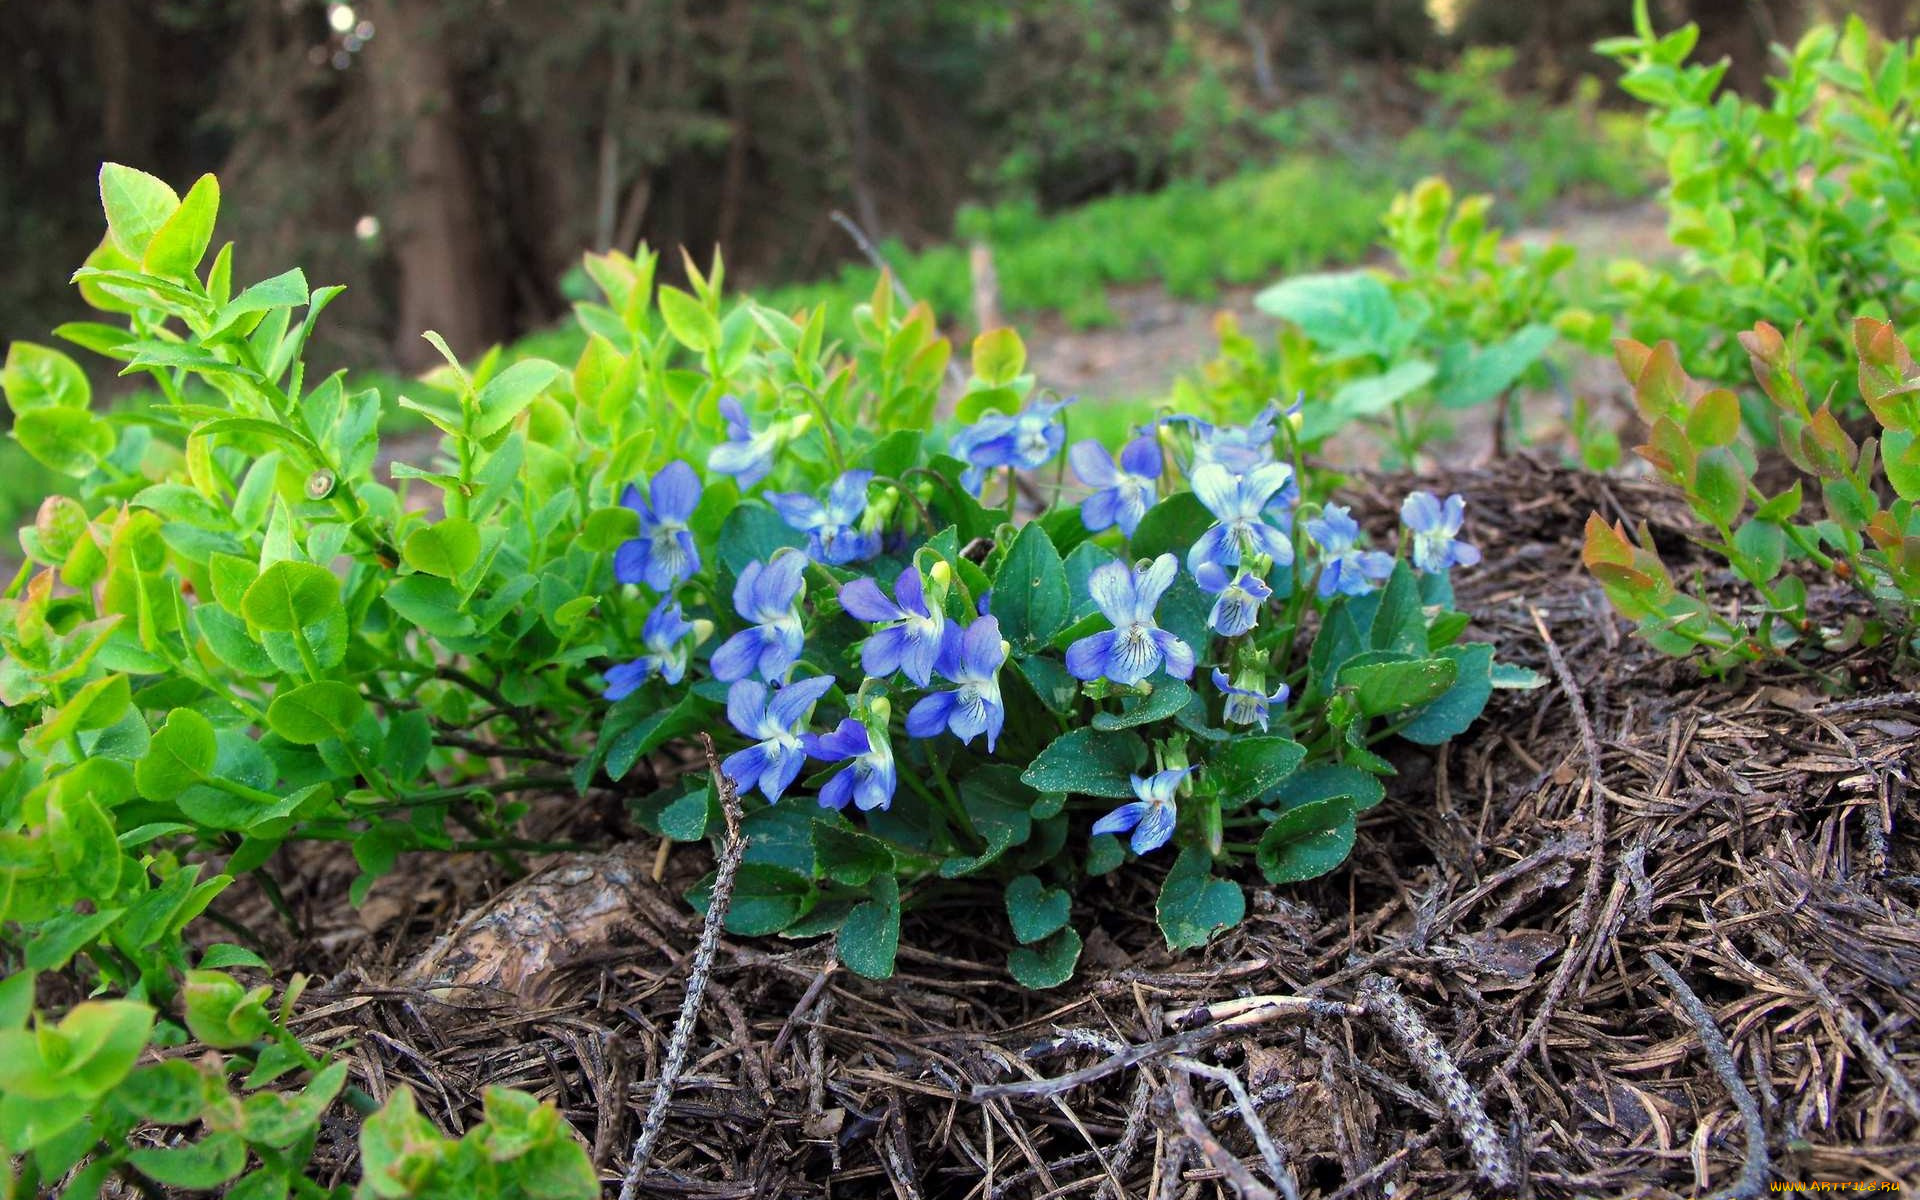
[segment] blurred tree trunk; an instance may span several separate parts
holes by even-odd
[[[153,110],[141,82],[149,67],[147,50],[152,44],[151,31],[142,31],[144,11],[131,0],[95,0],[91,7],[91,39],[98,82],[101,119],[101,145],[107,157],[129,165],[141,166],[150,149],[150,116]]]
[[[506,333],[504,273],[493,270],[476,166],[463,137],[447,38],[430,6],[419,0],[373,0],[366,9],[378,32],[365,53],[381,128],[392,131],[397,172],[384,218],[398,271],[394,354],[405,366],[418,367],[437,362],[437,356],[418,336],[425,330],[438,331],[457,354],[471,356]]]

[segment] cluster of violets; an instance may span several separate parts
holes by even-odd
[[[807,562],[846,568],[878,557],[893,504],[868,504],[872,471],[840,474],[824,496],[768,492],[763,498],[790,527],[806,535],[806,550],[784,548],[741,570],[731,599],[745,625],[712,651],[709,670],[728,686],[728,720],[752,744],[726,757],[721,768],[737,787],[778,802],[810,760],[845,764],[819,791],[823,808],[873,810],[889,807],[899,780],[891,743],[887,685],[900,676],[922,693],[903,722],[908,736],[923,740],[947,731],[968,745],[981,738],[990,754],[1006,719],[998,678],[1010,650],[985,595],[966,624],[947,616],[952,577],[945,563],[903,569],[888,594],[875,578],[856,578],[838,589],[841,608],[872,631],[860,647],[864,680],[843,719],[825,733],[810,732],[813,710],[835,683],[831,675],[792,676],[804,650],[803,604]],[[1247,426],[1221,426],[1178,414],[1137,432],[1116,456],[1091,439],[1071,446],[1067,459],[1088,494],[1079,511],[1089,532],[1115,528],[1129,537],[1166,488],[1167,445],[1185,443],[1182,467],[1192,493],[1215,519],[1185,554],[1184,568],[1213,600],[1207,625],[1224,639],[1253,632],[1274,592],[1266,576],[1295,561],[1294,512],[1300,496],[1293,468],[1275,458],[1275,440],[1286,413],[1272,405]],[[711,621],[687,619],[675,592],[702,568],[689,523],[703,490],[693,467],[675,460],[621,498],[638,516],[638,534],[617,549],[614,566],[619,582],[644,585],[660,597],[642,627],[645,654],[606,672],[606,696],[621,699],[656,675],[671,686],[684,679],[692,653],[714,633]],[[1109,562],[1090,574],[1088,591],[1111,628],[1072,642],[1064,660],[1073,677],[1132,689],[1158,672],[1187,681],[1197,668],[1194,648],[1156,622],[1156,608],[1183,565],[1171,552],[1133,564]],[[953,435],[950,451],[967,465],[961,484],[978,495],[991,471],[1034,470],[1053,460],[1065,446],[1064,401],[1042,401],[1016,414],[993,413]],[[1360,546],[1360,530],[1347,508],[1329,504],[1301,523],[1316,552],[1318,596],[1363,595],[1392,574],[1394,556]],[[1142,855],[1168,843],[1177,822],[1177,800],[1194,768],[1175,761],[1132,781],[1137,798],[1100,818],[1093,833],[1131,834],[1131,846]],[[1413,566],[1441,573],[1480,561],[1478,549],[1460,540],[1465,502],[1415,491],[1400,510]],[[792,421],[756,431],[737,399],[720,402],[729,437],[709,454],[708,471],[733,476],[745,491],[768,477],[780,448],[805,425]],[[1217,665],[1209,672],[1228,723],[1265,729],[1291,693],[1284,682],[1269,692],[1256,655],[1246,655],[1233,677]]]

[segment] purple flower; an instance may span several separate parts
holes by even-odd
[[[1209,464],[1219,465],[1232,474],[1244,475],[1265,464],[1274,462],[1273,443],[1277,430],[1276,421],[1282,415],[1277,405],[1269,404],[1252,422],[1244,426],[1216,426],[1199,418],[1178,414],[1164,418],[1164,422],[1187,425],[1192,439],[1192,452],[1188,467],[1190,474]]]
[[[1422,571],[1444,573],[1456,566],[1472,566],[1482,559],[1477,547],[1456,540],[1464,522],[1464,500],[1458,493],[1450,495],[1443,505],[1432,493],[1417,491],[1407,497],[1401,508],[1401,522],[1413,533],[1411,553],[1413,564]]]
[[[862,666],[867,675],[881,679],[901,670],[922,689],[930,684],[946,628],[946,617],[938,604],[929,604],[919,568],[909,565],[895,581],[895,600],[888,600],[874,579],[857,579],[842,587],[839,598],[846,613],[864,622],[885,624],[863,643]]]
[[[1162,770],[1149,777],[1131,776],[1131,783],[1138,800],[1120,806],[1098,820],[1091,829],[1094,834],[1117,834],[1132,830],[1130,844],[1136,854],[1143,855],[1163,846],[1171,839],[1177,820],[1177,790],[1193,768]]]
[[[803,629],[796,605],[802,590],[806,557],[791,548],[782,548],[765,562],[750,561],[737,580],[733,597],[737,613],[751,624],[733,635],[713,654],[711,669],[716,678],[727,683],[745,678],[756,671],[768,682],[780,681],[798,660],[803,648]]]
[[[962,485],[972,494],[979,495],[988,470],[1004,467],[1032,469],[1043,465],[1059,453],[1065,437],[1064,426],[1055,415],[1073,399],[1064,400],[1036,402],[1017,414],[990,412],[974,424],[956,433],[949,444],[953,455],[970,464],[962,477]]]
[[[982,615],[962,633],[957,626],[948,625],[936,668],[941,676],[957,686],[954,690],[934,692],[920,699],[907,716],[906,732],[919,739],[935,736],[945,727],[967,744],[984,732],[990,753],[1004,724],[1005,713],[997,675],[1007,656],[1008,645],[1002,640],[997,618]]]
[[[835,684],[831,676],[814,676],[771,691],[755,680],[738,680],[729,689],[727,706],[730,723],[755,744],[729,755],[722,763],[722,771],[742,793],[758,788],[770,802],[776,802],[797,777],[807,756],[801,732],[818,700]]]
[[[808,534],[808,555],[818,562],[837,566],[874,557],[881,550],[878,534],[859,531],[858,525],[867,508],[867,486],[873,474],[869,469],[845,472],[832,484],[825,505],[812,496],[800,493],[768,493],[765,497],[790,527]]]
[[[636,485],[627,485],[620,502],[639,516],[639,536],[623,543],[616,549],[614,561],[616,579],[623,583],[644,583],[662,594],[700,569],[700,555],[687,523],[700,501],[702,486],[692,467],[679,459],[665,465],[650,481],[646,498]]]
[[[1197,576],[1202,564],[1211,563],[1222,568],[1239,567],[1245,559],[1258,553],[1278,565],[1291,564],[1294,554],[1290,539],[1269,520],[1268,503],[1292,480],[1293,470],[1284,464],[1264,463],[1241,475],[1235,475],[1216,462],[1199,467],[1190,475],[1193,493],[1217,520],[1195,543],[1187,555],[1187,567]]]
[[[1356,544],[1360,529],[1345,506],[1328,505],[1320,516],[1307,521],[1307,532],[1321,550],[1321,569],[1317,591],[1320,597],[1326,598],[1338,593],[1360,596],[1371,590],[1375,583],[1387,578],[1393,571],[1393,557],[1379,551],[1362,551]]]
[[[1268,728],[1270,706],[1284,706],[1290,694],[1290,688],[1284,682],[1270,695],[1263,693],[1264,682],[1256,677],[1243,675],[1239,685],[1231,683],[1224,671],[1217,667],[1212,670],[1212,682],[1225,698],[1223,720],[1229,724],[1258,725],[1264,733]]]
[[[1145,567],[1131,567],[1112,561],[1094,570],[1088,581],[1090,595],[1115,628],[1074,641],[1064,657],[1068,671],[1081,681],[1104,677],[1117,684],[1131,685],[1147,678],[1164,663],[1167,674],[1178,679],[1190,678],[1196,660],[1188,643],[1156,625],[1154,609],[1178,573],[1177,561],[1172,554],[1163,554]]]
[[[1088,531],[1099,532],[1117,524],[1123,534],[1130,537],[1157,494],[1157,481],[1163,469],[1158,440],[1149,434],[1136,437],[1122,449],[1118,465],[1099,442],[1090,439],[1075,444],[1068,455],[1077,479],[1097,491],[1084,502],[1080,513]]]
[[[774,454],[780,442],[779,431],[772,428],[755,433],[740,402],[730,394],[720,398],[719,409],[726,423],[728,439],[713,448],[709,455],[707,464],[710,471],[734,476],[741,490],[750,489],[771,471]]]
[[[813,758],[826,762],[849,762],[848,766],[839,772],[821,789],[818,799],[822,807],[843,810],[851,800],[861,812],[890,808],[897,782],[897,772],[883,717],[877,727],[850,715],[828,734],[804,738],[807,752]]]
[[[664,598],[650,613],[643,627],[643,641],[650,653],[607,670],[605,695],[608,700],[619,700],[629,695],[657,673],[668,685],[676,685],[683,679],[691,652],[705,636],[700,627],[705,626],[706,634],[711,632],[710,622],[686,622],[678,600]]]
[[[1205,562],[1195,572],[1196,582],[1202,590],[1217,597],[1208,617],[1208,626],[1221,636],[1235,637],[1255,627],[1262,605],[1272,596],[1272,589],[1265,581],[1244,568],[1231,575],[1215,563]]]

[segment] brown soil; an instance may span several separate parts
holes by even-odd
[[[1861,653],[1826,664],[1852,681],[1853,699],[1828,699],[1791,674],[1712,684],[1631,639],[1577,564],[1578,531],[1589,511],[1683,521],[1658,490],[1514,459],[1427,483],[1466,492],[1487,564],[1457,580],[1478,635],[1550,679],[1534,692],[1499,692],[1481,722],[1438,755],[1410,749],[1347,866],[1309,885],[1272,888],[1248,870],[1249,919],[1202,953],[1168,955],[1152,918],[1162,861],[1131,866],[1082,889],[1073,916],[1088,942],[1075,979],[1047,993],[1019,989],[1003,970],[1008,936],[990,891],[954,891],[908,915],[896,979],[876,984],[833,969],[829,944],[723,938],[684,1075],[642,1185],[644,1195],[980,1197],[1284,1195],[1224,1080],[1234,1078],[1302,1197],[1690,1195],[1731,1188],[1753,1195],[1770,1179],[1920,1182],[1920,910],[1920,808],[1913,789],[1920,700]],[[624,836],[607,806],[563,800],[537,813],[530,832],[607,844],[607,857],[564,858],[510,890],[490,863],[423,856],[380,884],[357,913],[343,899],[352,863],[318,850],[285,873],[308,935],[275,949],[282,965],[331,975],[303,1001],[298,1031],[352,1060],[358,1084],[380,1099],[405,1082],[449,1131],[475,1120],[484,1086],[522,1087],[559,1103],[616,1191],[681,1003],[699,925],[677,893],[711,865],[704,848],[674,847],[654,883],[655,844]],[[1389,521],[1407,479],[1358,481],[1355,511]],[[321,1149],[350,1180],[354,1125],[343,1115]],[[1247,997],[1306,997],[1323,1003],[1306,1016]],[[463,922],[478,940],[433,946]],[[1043,1084],[1079,1070],[1081,1086]]]

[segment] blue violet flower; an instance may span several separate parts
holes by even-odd
[[[1431,493],[1416,490],[1407,497],[1401,508],[1401,522],[1412,534],[1411,558],[1415,567],[1428,572],[1444,573],[1456,566],[1472,566],[1481,561],[1481,553],[1477,547],[1457,540],[1464,521],[1464,499],[1458,494],[1450,495],[1443,504]]]
[[[957,626],[949,625],[943,640],[937,668],[940,675],[957,688],[932,693],[920,699],[908,713],[906,731],[914,737],[928,738],[947,728],[966,745],[984,732],[988,751],[992,751],[1006,716],[997,675],[1010,649],[1001,636],[997,618],[982,615],[962,633]]]
[[[1356,545],[1360,530],[1347,507],[1329,504],[1320,516],[1307,520],[1307,532],[1321,551],[1321,568],[1317,590],[1320,597],[1326,598],[1338,594],[1363,595],[1391,575],[1394,563],[1393,557],[1382,552],[1362,550]]]
[[[765,562],[750,561],[738,578],[733,595],[736,612],[751,625],[731,636],[713,655],[710,668],[717,679],[730,683],[758,672],[768,683],[782,680],[803,652],[804,633],[797,607],[803,588],[806,559],[799,551],[784,547]]]
[[[1223,720],[1228,724],[1257,725],[1264,733],[1268,728],[1271,707],[1283,707],[1290,695],[1290,689],[1284,682],[1270,695],[1262,692],[1263,682],[1244,675],[1238,685],[1231,682],[1224,671],[1216,666],[1212,671],[1212,682],[1225,698]]]
[[[845,472],[832,484],[825,504],[812,496],[800,493],[768,493],[765,497],[790,527],[808,534],[808,555],[817,562],[837,566],[872,558],[880,552],[880,539],[877,534],[862,531],[858,526],[867,508],[867,487],[874,473],[870,469]]]
[[[949,446],[953,455],[969,464],[961,479],[962,485],[976,497],[984,486],[986,471],[1006,467],[1033,469],[1045,464],[1059,453],[1065,439],[1065,427],[1056,414],[1074,399],[1035,402],[1017,414],[991,412],[953,437]]]
[[[728,691],[727,709],[730,722],[744,735],[757,743],[727,756],[721,769],[741,793],[758,788],[770,802],[777,802],[801,771],[808,753],[801,735],[815,705],[834,684],[832,676],[813,676],[771,691],[759,681],[741,679],[733,684]]]
[[[1131,784],[1138,799],[1120,806],[1099,819],[1092,828],[1092,834],[1118,834],[1131,831],[1130,845],[1136,854],[1144,855],[1165,845],[1171,838],[1177,822],[1177,790],[1193,768],[1162,770],[1148,777],[1131,776]]]
[[[837,773],[820,790],[818,798],[821,807],[844,810],[850,799],[861,812],[890,808],[897,782],[897,772],[882,709],[871,724],[851,715],[843,719],[835,729],[823,735],[809,735],[805,740],[807,754],[826,763],[846,761],[849,765]]]
[[[1223,637],[1235,637],[1254,628],[1263,605],[1274,593],[1270,585],[1244,567],[1231,574],[1213,562],[1201,563],[1194,576],[1201,590],[1217,597],[1207,619],[1209,627]]]
[[[1186,565],[1197,576],[1202,564],[1211,563],[1223,569],[1234,568],[1253,555],[1263,555],[1279,566],[1291,564],[1295,553],[1287,535],[1269,521],[1268,505],[1294,477],[1291,467],[1276,463],[1262,464],[1239,476],[1216,463],[1197,468],[1190,477],[1194,494],[1217,520],[1190,548]]]
[[[728,438],[710,451],[707,464],[710,471],[734,476],[742,491],[752,487],[771,472],[774,455],[781,441],[780,431],[774,427],[755,433],[739,400],[727,394],[719,402],[719,410],[726,424]]]
[[[1068,454],[1076,477],[1085,485],[1096,490],[1081,506],[1082,524],[1092,533],[1116,526],[1129,538],[1157,495],[1157,482],[1163,469],[1159,441],[1149,434],[1134,438],[1122,450],[1117,463],[1099,442],[1092,440],[1077,442]]]
[[[711,633],[712,625],[705,621],[687,622],[677,600],[669,598],[657,603],[643,625],[642,638],[650,653],[607,670],[605,694],[607,699],[616,701],[628,696],[656,674],[668,685],[678,685],[684,677],[692,650]]]
[[[866,640],[862,649],[862,667],[867,675],[881,679],[900,671],[921,688],[930,685],[947,625],[945,614],[938,603],[930,603],[919,568],[911,565],[901,572],[894,585],[895,599],[887,600],[876,580],[864,578],[847,583],[840,591],[840,602],[847,613],[860,621],[884,625]]]
[[[1133,685],[1147,678],[1164,664],[1167,675],[1184,680],[1191,676],[1195,663],[1194,652],[1186,642],[1157,625],[1154,612],[1159,600],[1178,574],[1177,560],[1170,554],[1163,554],[1149,564],[1134,568],[1115,561],[1094,569],[1087,584],[1092,597],[1114,628],[1076,640],[1064,656],[1068,671],[1081,681],[1103,677],[1119,685]]]
[[[700,556],[688,523],[699,503],[702,491],[701,482],[691,466],[677,459],[663,466],[649,483],[646,497],[635,484],[626,486],[620,502],[639,516],[639,535],[620,544],[614,555],[615,578],[622,583],[643,583],[662,594],[700,570]]]

